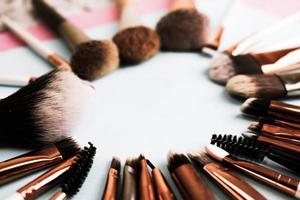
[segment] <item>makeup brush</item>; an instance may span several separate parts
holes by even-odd
[[[0,78],[0,85],[2,86],[17,87],[21,87],[25,86],[30,83],[34,81],[37,78],[35,77],[26,76],[15,74],[5,74],[1,73]]]
[[[79,145],[71,138],[67,138],[56,143],[48,145],[44,147],[39,149],[19,156],[5,161],[0,162],[0,185],[1,185],[26,175],[58,163],[68,159],[76,154],[80,149]]]
[[[105,75],[118,68],[119,63],[119,59],[118,50],[116,46],[112,41],[108,40],[93,40],[89,38],[86,34],[60,14],[44,0],[32,0],[34,10],[39,17],[44,21],[53,29],[59,33],[65,39],[67,43],[73,51],[70,63],[72,69],[80,78],[88,80],[94,80],[99,78]]]
[[[137,190],[138,184],[138,172],[139,158],[134,158],[136,159],[127,159],[123,170],[123,182],[122,186],[121,199],[124,200],[134,200],[138,199],[138,188]]]
[[[13,194],[4,200],[30,200],[34,199],[43,193],[60,183],[62,184],[61,189],[62,187],[61,197],[66,195],[63,194],[74,194],[78,192],[78,189],[86,176],[92,162],[95,154],[96,149],[93,145],[89,143],[91,145],[88,147],[86,147],[77,154],[79,155],[74,156],[53,168],[43,174],[27,184],[19,189]],[[70,178],[63,179],[66,175]],[[71,179],[71,173],[73,174],[72,177],[75,179]],[[67,171],[72,168],[74,170]],[[57,199],[63,199],[62,197]]]
[[[202,170],[208,174],[213,181],[217,183],[220,187],[222,189],[233,199],[238,200],[244,199],[245,200],[251,200],[266,199],[249,184],[237,176],[229,169],[225,167],[219,163],[214,161],[204,152],[199,152],[201,153],[189,153],[188,155],[191,160],[199,166]]]
[[[146,200],[155,200],[155,192],[153,183],[151,179],[150,172],[149,174],[147,162],[144,156],[140,154],[139,159],[139,180],[138,184],[139,188],[139,199]]]
[[[295,122],[290,124],[289,126],[295,127],[293,128],[298,127],[300,130],[300,126],[298,126],[294,123],[300,123],[300,108],[299,106],[273,100],[261,98],[249,98],[242,104],[241,108],[241,112],[245,114],[255,116],[272,118],[281,120],[281,124],[283,123],[282,121]],[[284,123],[287,124],[286,122]]]
[[[65,173],[63,179],[60,184],[60,191],[56,192],[50,199],[51,200],[62,200],[69,199],[76,195],[79,191],[86,179],[92,166],[95,154],[96,154],[96,147],[93,146],[93,144],[89,143],[90,147],[85,147],[84,149],[77,157],[76,163],[73,164]]]
[[[275,189],[285,193],[295,198],[300,198],[300,184],[299,180],[292,178],[268,168],[249,162],[238,159],[232,156],[226,151],[214,145],[210,144],[205,147],[208,154],[215,159],[219,161],[235,168],[257,180],[274,188]]]
[[[216,135],[214,134],[211,139],[211,143],[225,150],[229,153],[237,157],[244,159],[261,163],[266,157],[271,160],[287,168],[296,172],[299,170],[300,164],[300,160],[299,156],[283,150],[272,146],[265,143],[260,142],[254,139],[247,138],[234,136],[230,135]]]
[[[55,70],[40,77],[30,84],[22,88],[13,94],[1,100],[0,104],[1,132],[0,137],[2,142],[6,144],[16,144],[28,147],[38,147],[65,139],[77,123],[84,110],[86,104],[94,90],[93,89],[90,84],[80,79],[70,71],[62,70]],[[77,95],[80,94],[80,99]]]
[[[151,162],[151,161],[147,159],[147,163],[148,165],[152,170],[152,176],[153,178],[156,191],[157,197],[158,200],[176,200],[176,197],[174,193],[170,187],[160,169],[154,166]]]
[[[204,199],[208,200],[212,200],[215,199],[213,194],[207,185],[204,181],[200,176],[195,168],[189,160],[188,157],[183,154],[181,154],[169,153],[168,158],[168,168],[175,183],[181,194],[184,199],[195,200]]]
[[[207,16],[197,10],[196,9],[193,0],[173,0],[171,12],[161,18],[159,22],[157,23],[156,30],[160,37],[162,49],[166,50],[177,51],[197,51],[201,50],[203,46],[207,44],[209,39],[209,20]]]
[[[110,165],[109,171],[107,176],[106,185],[102,196],[102,200],[116,200],[118,197],[118,187],[120,175],[120,170],[121,166],[119,158],[114,157],[111,162],[111,167]]]
[[[270,75],[238,75],[230,79],[227,83],[226,88],[229,94],[240,97],[245,98],[254,97],[270,99],[279,98],[290,96],[297,96],[300,94],[299,89],[300,91],[300,73],[294,73],[290,74]]]
[[[137,13],[135,9],[136,9],[136,0],[117,0],[121,11],[120,31],[115,34],[113,39],[119,50],[120,58],[122,63],[128,64],[132,64],[141,62],[146,60],[150,58],[159,52],[160,48],[160,40],[158,35],[155,31],[148,27],[141,25],[140,21],[140,17]]]

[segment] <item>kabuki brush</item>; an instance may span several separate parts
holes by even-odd
[[[120,174],[120,170],[121,166],[120,161],[119,159],[114,157],[111,162],[107,177],[106,184],[102,197],[102,200],[117,200],[118,198],[118,189]]]
[[[146,200],[155,200],[155,194],[154,185],[151,179],[150,172],[149,174],[147,162],[144,156],[140,154],[139,159],[139,166],[138,164],[139,170],[138,182],[139,194],[139,199]]]
[[[287,122],[295,122],[288,125],[292,127],[300,129],[300,125],[297,125],[297,123],[300,123],[300,107],[296,105],[295,105],[273,100],[261,98],[249,98],[242,104],[241,109],[242,113],[244,113],[248,115],[260,117],[266,117],[276,119],[283,121],[287,121],[285,122],[280,122],[287,124]]]
[[[152,176],[154,183],[157,196],[157,198],[155,199],[162,200],[176,200],[176,197],[166,180],[160,169],[156,167],[152,164],[150,160],[147,159],[147,163],[148,165],[152,170]]]
[[[211,144],[217,145],[219,147],[225,150],[231,154],[238,157],[249,160],[257,162],[262,162],[266,157],[271,160],[283,166],[296,172],[299,171],[300,163],[300,159],[298,155],[281,149],[265,143],[257,141],[258,140],[229,135],[213,135],[211,139]]]
[[[28,85],[20,89],[16,92],[0,101],[1,134],[0,135],[1,143],[19,145],[29,147],[40,147],[47,144],[60,141],[66,138],[77,123],[83,112],[86,107],[86,104],[90,98],[94,90],[89,83],[80,79],[72,72],[65,70],[54,70],[38,78]],[[78,96],[80,93],[80,99]]]
[[[73,51],[70,63],[72,69],[80,78],[88,80],[94,80],[99,78],[105,75],[118,68],[119,62],[119,57],[118,50],[116,46],[112,41],[108,40],[93,40],[89,38],[86,34],[73,24],[60,14],[44,0],[33,0],[33,6],[35,11],[40,18],[44,21],[52,28],[62,36]]]
[[[209,20],[207,16],[201,13],[196,9],[193,0],[172,0],[171,12],[161,18],[156,27],[156,30],[160,37],[162,49],[164,50],[177,51],[201,51],[202,47],[208,43],[209,37]]]
[[[119,50],[120,60],[121,58],[121,63],[126,64],[132,64],[139,63],[146,60],[150,58],[159,52],[160,48],[160,40],[158,35],[155,31],[148,27],[144,26],[140,24],[139,15],[136,11],[137,0],[117,0],[121,11],[120,29],[113,38],[113,40],[117,46]]]
[[[182,154],[179,154],[169,153],[168,158],[168,168],[175,183],[182,196],[183,199],[196,200],[204,199],[209,200],[211,200],[216,199],[215,198],[212,192],[208,187],[204,180],[201,178],[196,169],[192,164],[186,155]]]
[[[257,164],[242,160],[236,158],[232,156],[226,151],[214,145],[210,144],[206,146],[206,150],[209,155],[215,159],[223,163],[233,167],[255,179],[274,188],[275,189],[283,192],[295,198],[300,198],[300,184],[299,180],[287,176],[283,174]]]
[[[202,169],[205,173],[209,175],[209,177],[223,189],[232,199],[237,200],[242,200],[240,199],[248,200],[259,199],[264,200],[266,199],[249,184],[235,175],[232,171],[221,164],[213,160],[204,152],[199,152],[201,153],[189,153],[188,155],[191,160]]]
[[[136,158],[132,159],[127,159],[123,170],[123,181],[121,193],[121,198],[119,199],[126,200],[134,200],[138,199],[138,172],[139,158]]]
[[[78,170],[74,171],[72,170],[73,173],[77,173],[73,175],[80,178],[77,180],[71,178],[64,180],[66,184],[63,183],[62,185],[66,185],[68,187],[61,187],[63,188],[72,194],[77,192],[78,190],[76,185],[77,181],[81,181],[80,177],[86,177],[84,169],[89,169],[94,157],[96,149],[90,143],[90,146],[85,148],[78,153],[78,155],[74,156],[53,168],[43,174],[27,184],[19,189],[13,194],[4,200],[32,200],[38,197],[38,196],[52,188],[61,182],[65,175],[67,175],[69,169],[73,167]],[[81,168],[82,171],[77,171]],[[68,183],[71,183],[70,186]],[[71,185],[72,183],[75,185]],[[74,188],[71,186],[75,186]],[[60,192],[65,194],[64,192]],[[59,198],[62,199],[64,198]]]
[[[40,170],[68,159],[73,156],[78,152],[80,148],[76,142],[71,138],[67,138],[54,144],[50,144],[44,147],[39,149],[19,156],[5,161],[0,162],[0,185],[4,184],[8,182],[16,179],[38,170]]]

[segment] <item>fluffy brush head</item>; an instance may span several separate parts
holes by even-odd
[[[69,198],[70,198],[76,194],[79,190],[83,184],[92,166],[94,157],[96,153],[96,147],[95,147],[90,143],[89,142],[90,147],[86,147],[81,151],[77,154],[78,159],[76,161],[65,174],[64,178],[62,181],[60,186],[62,190],[67,196]]]
[[[143,26],[137,26],[128,28],[122,30],[116,34],[113,38],[113,40],[116,44],[119,50],[120,58],[122,62],[127,64],[138,63],[148,59],[155,55],[160,49],[160,40],[158,34],[150,28]]]
[[[178,9],[172,12],[171,12],[162,18],[158,23],[156,27],[156,30],[160,37],[161,41],[162,49],[177,51],[181,51],[200,50],[208,42],[209,36],[209,21],[208,17],[203,14],[198,12],[196,9]]]
[[[277,98],[283,97],[287,95],[287,91],[286,90],[285,85],[281,79],[278,76],[274,75],[237,75],[229,80],[227,83],[226,87],[228,92],[232,95],[245,98],[251,97],[266,98],[268,99]]]
[[[269,107],[271,102],[269,99],[257,98],[249,98],[242,104],[241,108],[241,112],[242,112],[249,115],[258,116],[266,116],[268,113]]]
[[[76,154],[80,149],[79,145],[77,143],[73,138],[69,137],[69,138],[64,139],[56,143],[55,144],[55,145],[59,151],[62,156],[64,160],[68,159]]]
[[[110,168],[112,168],[118,171],[120,171],[121,166],[120,159],[116,157],[112,157],[114,158],[112,159]]]
[[[171,173],[173,173],[175,169],[176,169],[182,165],[187,164],[191,163],[190,162],[187,156],[183,154],[169,153],[168,158],[168,168]]]
[[[93,40],[88,42],[82,43],[76,47],[76,49],[71,58],[71,66],[75,74],[77,74],[80,78],[91,81],[99,78],[105,75],[118,68],[119,62],[119,55],[117,46],[110,40],[106,40],[100,41]]]
[[[214,162],[207,154],[206,152],[200,151],[202,152],[194,153],[189,153],[188,156],[192,161],[201,167],[205,166],[207,164]]]
[[[71,72],[64,70],[55,70],[42,76],[26,86],[22,88],[15,93],[0,101],[0,106],[1,130],[0,138],[7,143],[19,144],[25,146],[33,146],[37,147],[60,141],[66,138],[76,124],[78,119],[81,115],[85,105],[93,92],[93,88],[88,83],[83,81]]]

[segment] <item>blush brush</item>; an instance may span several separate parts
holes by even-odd
[[[59,13],[51,6],[44,0],[32,0],[34,10],[38,16],[52,28],[62,36],[73,51],[70,63],[72,69],[80,78],[88,80],[94,80],[99,78],[105,75],[118,68],[119,62],[119,57],[118,50],[116,46],[112,41],[108,40],[93,40],[90,38],[82,31]]]
[[[158,34],[152,29],[141,24],[139,19],[139,15],[136,11],[136,4],[137,4],[136,0],[118,0],[118,2],[121,12],[120,30],[116,33],[113,39],[119,50],[120,59],[123,64],[132,64],[139,63],[146,60],[150,58],[159,52],[160,48],[160,40]]]

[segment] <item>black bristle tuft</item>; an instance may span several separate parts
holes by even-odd
[[[171,173],[177,168],[181,166],[182,165],[187,164],[191,163],[190,162],[187,156],[183,154],[178,154],[174,153],[176,154],[170,154],[168,157],[168,168]]]
[[[62,156],[64,160],[68,159],[73,156],[77,153],[79,152],[80,148],[76,141],[74,141],[74,139],[70,137],[65,139],[64,139],[56,143],[55,144],[57,148]]]
[[[121,166],[120,159],[116,157],[112,157],[114,158],[112,159],[110,168],[112,168],[118,171],[120,171]]]
[[[206,152],[200,151],[202,152],[194,153],[188,153],[188,156],[193,162],[201,167],[205,166],[207,164],[214,162],[207,154]]]
[[[90,147],[84,147],[84,149],[79,152],[77,156],[78,158],[76,161],[66,173],[63,180],[62,179],[61,186],[62,191],[66,194],[68,198],[70,198],[76,194],[79,190],[83,184],[92,166],[94,157],[96,153],[96,147],[95,147],[90,143],[89,142]]]
[[[213,144],[225,150],[232,155],[237,157],[246,159],[258,162],[262,162],[264,158],[268,153],[268,145],[265,144],[257,141],[256,139],[246,138],[230,135],[216,135],[214,134],[211,139],[211,144]]]
[[[147,159],[146,161],[148,166],[152,169],[156,168],[155,167],[153,163],[149,160]]]
[[[269,99],[257,98],[249,98],[242,104],[241,109],[242,112],[249,115],[259,116],[263,116],[262,117],[267,115],[270,104],[270,100]]]
[[[257,121],[259,122],[252,122],[248,128],[248,129],[252,131],[259,132],[262,130],[263,123],[260,122],[262,121]]]

